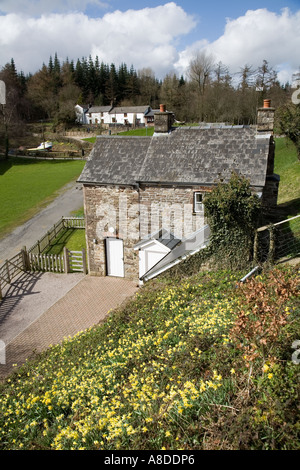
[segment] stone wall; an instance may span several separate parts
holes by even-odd
[[[161,228],[169,230],[180,239],[184,238],[197,230],[205,224],[204,219],[204,212],[200,213],[194,213],[194,192],[198,191],[204,194],[212,189],[211,188],[202,186],[179,187],[142,185],[140,188],[140,233],[141,239]]]
[[[206,192],[211,190],[207,187],[198,186],[184,187],[167,187],[143,186],[139,188],[114,186],[84,186],[84,193],[86,224],[86,235],[89,273],[93,275],[106,276],[106,265],[105,238],[115,236],[123,240],[124,246],[124,261],[125,277],[134,280],[138,280],[139,274],[139,253],[134,248],[135,244],[149,234],[159,229],[164,228],[170,231],[180,238],[186,237],[204,225],[204,212],[194,214],[193,209],[194,191]]]
[[[269,107],[262,107],[264,108],[259,108],[257,112],[257,131],[260,133],[273,133],[274,129],[274,124],[275,108]]]
[[[279,175],[274,174],[266,177],[266,181],[265,186],[263,190],[263,209],[264,213],[268,214],[269,213],[271,214],[277,207],[278,193],[279,189],[280,177]]]
[[[106,276],[106,264],[105,239],[114,236],[123,240],[124,244],[124,257],[125,277],[131,279],[138,279],[138,254],[133,248],[139,239],[138,201],[138,192],[131,188],[124,188],[116,186],[84,186],[84,192],[86,223],[86,235],[89,273],[93,275]]]

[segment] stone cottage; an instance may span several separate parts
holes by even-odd
[[[90,274],[104,276],[108,275],[124,277],[136,280],[147,278],[146,274],[164,259],[176,259],[175,253],[183,254],[194,252],[208,240],[203,203],[205,196],[217,182],[227,182],[234,171],[249,179],[252,190],[260,196],[266,208],[276,207],[279,178],[273,174],[274,162],[274,149],[273,132],[274,110],[267,101],[264,108],[259,109],[256,126],[226,126],[202,128],[196,127],[173,127],[173,114],[166,112],[164,105],[155,115],[155,131],[153,137],[102,136],[98,138],[78,181],[83,184],[88,264]]]

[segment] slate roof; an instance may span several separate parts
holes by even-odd
[[[144,137],[112,136],[104,136],[98,138],[94,147],[89,157],[82,173],[78,181],[83,183],[96,184],[113,184],[136,185],[138,180],[139,172],[144,160],[151,138]]]
[[[134,113],[142,113],[144,114],[148,112],[149,110],[149,106],[145,105],[147,106],[142,106],[124,107],[115,107],[111,109],[110,114],[115,114]]]
[[[262,188],[265,184],[270,140],[271,135],[267,134],[258,135],[255,128],[234,127],[226,128],[204,129],[192,128],[178,128],[167,134],[155,134],[151,137],[105,136],[98,137],[95,145],[90,155],[83,171],[78,181],[87,184],[113,184],[134,185],[138,183],[211,185],[221,180],[225,182],[229,180],[233,170],[243,175],[250,180],[250,184],[254,187]]]
[[[109,112],[112,108],[112,106],[91,106],[93,107],[89,108],[89,113],[94,113]]]

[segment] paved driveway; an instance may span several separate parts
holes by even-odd
[[[32,275],[26,273],[23,278],[17,279],[10,288],[5,297],[4,301],[0,303],[0,339],[5,346],[1,353],[2,362],[5,357],[5,364],[0,364],[0,379],[5,377],[15,368],[12,364],[22,365],[29,357],[46,349],[51,345],[60,343],[65,337],[72,336],[100,322],[104,319],[109,311],[117,307],[138,291],[137,283],[120,278],[106,277],[96,277],[80,274],[67,274],[69,275],[47,273]]]

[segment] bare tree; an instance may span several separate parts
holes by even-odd
[[[4,138],[5,158],[8,158],[9,148],[9,140],[10,134],[22,124],[22,103],[23,93],[21,83],[15,68],[13,59],[9,65],[9,63],[4,66],[0,72],[0,80],[5,83],[5,97],[2,96],[0,110],[0,125],[3,129]]]
[[[212,55],[208,54],[204,51],[199,51],[194,59],[190,61],[188,72],[188,76],[191,81],[196,85],[200,103],[199,101],[200,120],[203,121],[204,119],[204,108],[205,94],[206,88],[210,80],[214,67],[214,59]]]
[[[140,99],[143,104],[147,104],[153,107],[157,106],[158,95],[159,91],[159,83],[155,76],[154,72],[149,66],[148,68],[144,68],[138,71],[138,77],[140,85]]]

